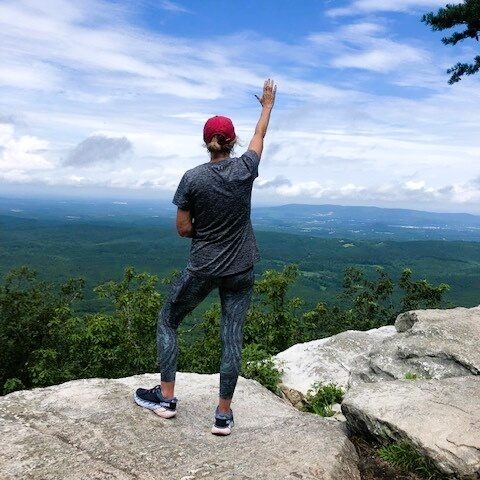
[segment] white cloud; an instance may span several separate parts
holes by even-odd
[[[278,174],[275,178],[271,179],[261,179],[256,182],[255,187],[255,188],[260,189],[270,189],[285,186],[289,187],[291,184],[290,180],[289,180],[283,176],[279,175]]]
[[[421,191],[425,189],[426,182],[422,180],[423,181],[409,181],[405,182],[404,186],[406,190],[413,191]]]
[[[317,45],[329,48],[333,55],[330,64],[338,68],[354,68],[368,70],[376,72],[388,73],[413,64],[422,64],[428,61],[429,55],[425,50],[417,46],[395,40],[392,34],[386,31],[384,26],[377,23],[367,22],[360,22],[343,26],[333,33],[314,34],[310,36],[310,40]]]
[[[60,85],[60,78],[52,68],[41,62],[35,62],[29,65],[23,65],[5,62],[0,63],[0,87],[11,87],[23,89],[38,90],[52,90]]]
[[[429,186],[423,181],[398,183],[400,182],[370,185],[359,185],[351,183],[341,184],[322,183],[317,181],[308,181],[295,183],[291,182],[276,186],[272,189],[285,199],[285,203],[297,200],[314,199],[318,202],[324,202],[337,201],[341,203],[356,204],[364,204],[368,203],[388,205],[414,203],[423,207],[436,208],[439,202],[447,202],[462,207],[466,205],[472,205],[480,201],[480,188],[475,186],[472,182],[461,183],[437,187]]]
[[[331,17],[339,17],[349,15],[356,15],[374,12],[403,12],[417,14],[419,10],[432,9],[444,7],[446,3],[445,0],[356,0],[346,7],[334,8],[326,11],[327,15]]]
[[[407,46],[401,46],[392,42],[384,42],[384,48],[378,48],[374,47],[364,52],[344,55],[337,58],[333,61],[333,65],[337,67],[347,67],[370,70],[380,72],[390,72],[399,66],[408,63],[415,63],[422,60],[422,55],[418,50]]]
[[[203,77],[207,79],[207,68],[203,67],[195,50],[190,47],[187,42],[175,42],[168,38],[158,35],[148,39],[140,32],[130,27],[120,28],[108,24],[109,18],[102,18],[103,28],[98,26],[94,28],[84,25],[91,21],[89,9],[78,9],[70,16],[56,17],[49,8],[39,9],[30,7],[29,2],[6,2],[0,6],[0,24],[3,40],[2,57],[7,59],[13,55],[22,66],[18,68],[10,65],[0,71],[0,80],[11,83],[17,76],[25,88],[38,88],[34,81],[34,74],[40,66],[32,65],[32,60],[40,59],[52,66],[45,73],[40,69],[39,86],[55,85],[61,82],[69,84],[69,71],[73,71],[77,75],[88,75],[91,82],[96,78],[107,86],[127,89],[136,84],[140,88],[193,98],[212,98],[211,90],[207,83],[200,80],[187,79],[178,66],[178,62],[190,63],[190,68],[203,72]],[[69,9],[69,3],[58,1],[56,7]],[[102,12],[102,2],[95,2],[94,11]],[[109,79],[108,74],[117,76]],[[66,72],[62,65],[68,65]]]
[[[49,170],[54,168],[53,163],[46,159],[43,152],[49,147],[48,141],[29,135],[24,135],[20,136],[15,134],[15,127],[11,124],[0,124],[0,173],[5,178],[10,179],[19,178],[24,179],[27,173],[42,170]]]
[[[168,0],[163,0],[161,1],[160,2],[160,7],[165,10],[180,13],[190,13],[192,12],[181,5],[179,3]]]

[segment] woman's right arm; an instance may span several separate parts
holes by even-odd
[[[248,149],[256,152],[260,158],[263,150],[264,138],[266,134],[272,109],[274,105],[277,87],[273,80],[267,79],[264,84],[262,99],[256,96],[262,106],[260,117],[257,123],[253,137],[249,145]]]

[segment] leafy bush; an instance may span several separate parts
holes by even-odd
[[[366,330],[392,324],[399,313],[409,310],[423,308],[440,308],[443,297],[450,287],[443,283],[437,286],[431,284],[424,280],[412,281],[412,270],[408,269],[402,270],[397,286],[383,268],[379,267],[375,269],[376,278],[367,278],[367,273],[356,267],[349,267],[345,269],[342,285],[343,289],[337,296],[342,303],[329,305],[322,301],[312,310],[303,314],[301,321],[302,329],[311,337],[300,341],[306,341],[331,336],[346,330]],[[396,295],[395,288],[403,295],[399,300]]]
[[[375,328],[392,323],[395,317],[395,310],[392,300],[392,296],[394,289],[394,283],[390,277],[381,266],[375,269],[378,278],[372,280],[368,279],[363,271],[356,267],[349,267],[345,269],[342,285],[344,290],[337,296],[341,299],[347,300],[351,304],[351,308],[347,310],[347,322],[348,328],[363,330]]]
[[[220,326],[221,311],[220,304],[216,302],[203,314],[202,321],[193,328],[198,329],[197,338],[192,342],[185,341],[185,331],[179,329],[179,347],[178,370],[183,371],[202,373],[219,373],[221,354],[221,341],[219,332]]]
[[[303,302],[298,298],[288,298],[288,291],[298,277],[299,273],[298,265],[291,264],[284,267],[282,271],[267,270],[263,273],[260,279],[255,282],[254,291],[256,295],[251,307],[245,324],[244,337],[245,344],[260,344],[266,352],[272,355],[284,350],[295,343],[307,340],[303,338],[305,329],[296,312]]]
[[[5,381],[3,389],[4,390],[4,394],[7,394],[12,392],[18,390],[24,389],[25,387],[23,383],[20,379],[16,378],[12,378]]]
[[[0,393],[7,393],[22,388],[28,388],[32,387],[31,368],[34,362],[34,352],[43,347],[53,339],[50,325],[53,319],[62,317],[65,311],[70,311],[70,307],[73,301],[82,297],[82,290],[84,283],[82,279],[70,279],[58,288],[39,279],[37,273],[28,266],[22,266],[10,271],[6,277],[4,284],[0,286]]]
[[[119,282],[109,282],[94,288],[99,297],[110,300],[114,308],[114,314],[97,313],[80,317],[73,314],[73,301],[82,297],[83,279],[70,279],[59,288],[38,280],[36,272],[22,266],[8,274],[4,287],[0,285],[0,387],[5,393],[22,388],[50,385],[77,378],[83,378],[95,376],[114,377],[136,374],[156,369],[155,327],[157,314],[162,302],[162,297],[155,289],[157,278],[146,273],[138,273],[131,267],[125,267],[124,278]]]
[[[281,379],[282,372],[276,368],[275,364],[271,356],[265,351],[261,345],[255,344],[250,344],[245,346],[242,352],[242,360],[241,375],[247,378],[256,380],[275,394],[279,394],[278,385]]]
[[[324,417],[333,416],[334,412],[332,409],[332,404],[341,403],[343,399],[344,393],[343,389],[333,383],[323,385],[321,382],[315,382],[307,392],[305,399],[305,411],[317,414]]]
[[[383,447],[378,450],[378,455],[384,460],[405,472],[413,473],[427,480],[443,480],[447,478],[437,469],[432,460],[420,454],[413,445],[406,441],[400,441]]]
[[[412,281],[412,271],[408,268],[403,270],[399,282],[399,286],[405,293],[402,301],[401,310],[404,311],[412,310],[422,308],[437,308],[441,303],[443,296],[450,288],[450,286],[444,283],[437,286],[432,285],[425,279],[417,281]]]

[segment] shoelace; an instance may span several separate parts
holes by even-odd
[[[172,399],[165,399],[163,396],[161,389],[161,385],[157,385],[152,388],[148,390],[151,392],[156,394],[157,390],[159,392],[159,396],[165,401],[168,402],[177,401],[174,396]]]
[[[160,393],[163,397],[161,390],[161,385],[157,385],[152,388],[148,390],[151,393],[157,393],[155,392],[160,391]]]

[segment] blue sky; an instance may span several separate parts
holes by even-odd
[[[184,170],[209,160],[201,140],[202,125],[209,116],[223,114],[232,117],[241,141],[237,154],[247,147],[260,111],[256,99],[265,78],[272,77],[278,82],[278,97],[254,194],[255,204],[314,203],[391,206],[443,211],[467,211],[480,214],[480,175],[478,121],[479,77],[467,78],[450,87],[445,70],[459,60],[470,60],[477,52],[474,42],[447,48],[440,40],[442,33],[432,32],[419,20],[422,14],[445,4],[436,0],[260,1],[130,1],[0,0],[0,193],[62,193],[73,195],[136,197],[170,200]]]

